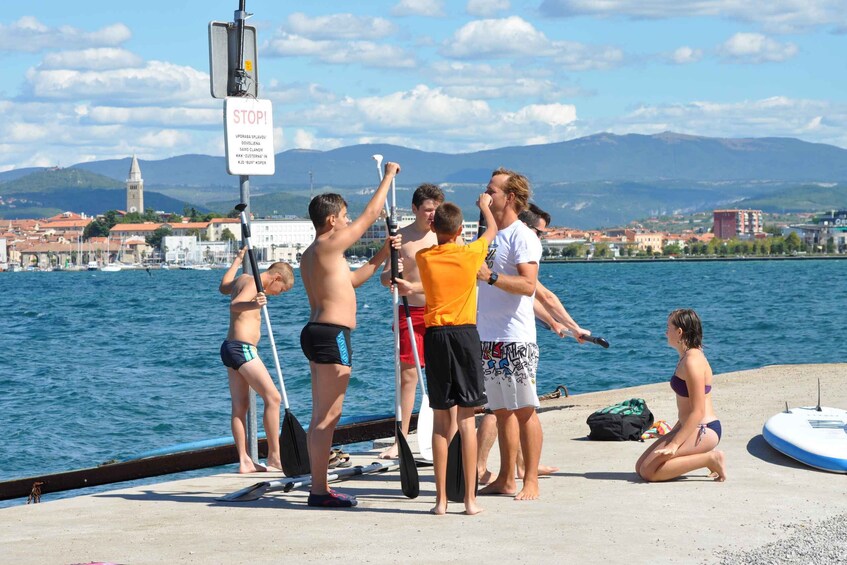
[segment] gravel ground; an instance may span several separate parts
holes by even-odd
[[[752,550],[739,552],[722,552],[718,555],[721,565],[780,565],[784,564],[831,565],[847,563],[847,514],[841,514],[821,522],[808,522],[786,526],[786,534],[790,531],[790,535],[776,542],[770,543]]]

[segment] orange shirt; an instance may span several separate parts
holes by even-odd
[[[426,308],[424,318],[426,327],[476,324],[477,315],[477,273],[485,258],[488,248],[488,242],[484,239],[478,239],[468,245],[461,246],[454,243],[448,243],[420,250],[415,256],[426,298]]]

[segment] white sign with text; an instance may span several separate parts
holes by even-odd
[[[227,160],[227,170],[230,175],[273,175],[275,171],[275,157],[273,143],[272,101],[245,97],[227,97],[224,101],[226,154]]]

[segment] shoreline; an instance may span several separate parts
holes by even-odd
[[[152,563],[165,561],[250,563],[278,561],[281,556],[299,562],[325,562],[329,560],[420,560],[422,548],[427,547],[426,561],[435,563],[512,558],[532,562],[550,561],[551,555],[579,562],[619,561],[621,554],[643,556],[635,562],[731,562],[747,551],[769,556],[765,548],[847,514],[847,484],[842,476],[805,467],[771,449],[761,437],[762,424],[788,402],[790,406],[815,405],[820,378],[823,406],[847,407],[847,363],[804,365],[778,365],[715,375],[714,402],[725,431],[720,447],[728,457],[728,481],[722,484],[707,480],[705,470],[665,484],[647,484],[637,479],[632,466],[647,444],[636,442],[593,442],[585,440],[587,415],[598,408],[636,396],[644,398],[658,420],[675,418],[675,400],[666,382],[570,396],[548,402],[540,415],[545,435],[543,463],[561,466],[559,473],[541,480],[541,500],[517,503],[510,497],[480,497],[485,512],[473,518],[460,515],[461,505],[451,504],[445,517],[432,517],[428,512],[435,500],[431,469],[421,468],[421,497],[410,501],[400,494],[398,473],[367,476],[339,485],[340,490],[358,495],[361,505],[351,511],[329,511],[306,508],[304,491],[275,492],[249,503],[219,503],[214,498],[277,474],[242,476],[232,473],[162,483],[1,509],[0,540],[7,560],[25,562],[89,562]],[[369,463],[373,455],[354,455],[354,464]],[[497,466],[494,453],[488,466]],[[833,543],[826,535],[820,543]]]
[[[798,256],[738,257],[672,257],[638,258],[634,257],[618,258],[597,258],[587,259],[583,258],[563,259],[552,259],[542,258],[542,263],[634,263],[645,262],[649,263],[656,262],[733,262],[756,261],[796,261],[819,260],[847,260],[847,254],[841,254],[839,255],[810,255]]]

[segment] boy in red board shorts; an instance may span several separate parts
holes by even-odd
[[[480,357],[481,347],[476,325],[477,299],[477,273],[487,254],[489,242],[495,237],[497,228],[490,210],[491,197],[482,193],[477,203],[486,221],[487,229],[477,240],[466,246],[462,244],[463,220],[461,209],[453,203],[444,203],[435,212],[432,228],[438,238],[438,245],[418,252],[416,260],[426,298],[425,322],[426,326],[425,342],[426,374],[430,403],[433,410],[433,461],[436,489],[436,504],[431,510],[432,514],[443,515],[447,511],[446,474],[448,444],[456,428],[461,435],[465,483],[465,513],[471,515],[483,511],[476,503],[475,489],[477,448],[475,431],[474,408],[486,404],[486,399]],[[402,280],[398,280],[398,286],[404,291]]]

